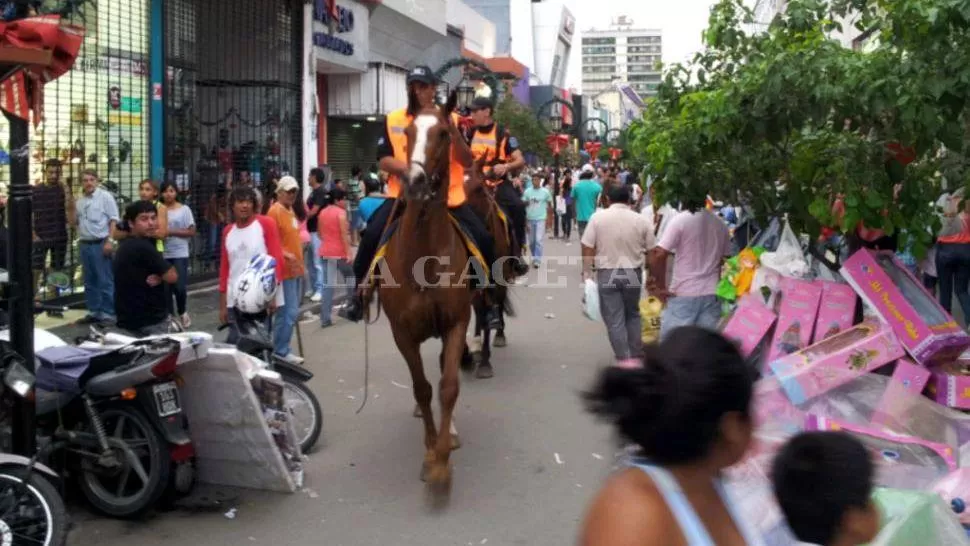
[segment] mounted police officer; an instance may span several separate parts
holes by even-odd
[[[510,134],[508,130],[494,121],[494,103],[489,97],[479,96],[474,99],[470,108],[473,126],[468,132],[467,137],[472,153],[476,160],[484,158],[485,172],[485,183],[494,193],[496,201],[509,218],[515,242],[511,253],[517,258],[515,268],[516,274],[523,275],[528,272],[528,266],[522,258],[522,245],[525,239],[526,213],[521,197],[510,180],[510,175],[525,166],[525,160],[515,137]]]

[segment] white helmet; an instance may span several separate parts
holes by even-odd
[[[266,310],[270,302],[275,298],[278,288],[276,276],[276,260],[271,256],[264,254],[259,254],[252,257],[248,265],[236,282],[234,294],[234,308],[240,312],[250,314],[260,313]]]

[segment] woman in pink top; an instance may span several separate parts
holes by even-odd
[[[354,285],[352,269],[352,250],[350,240],[350,228],[346,208],[346,191],[336,186],[330,191],[332,204],[322,209],[318,215],[318,231],[321,242],[319,252],[323,265],[323,289],[320,315],[322,328],[332,326],[332,307],[333,293],[338,271],[344,279],[344,286],[349,300]]]

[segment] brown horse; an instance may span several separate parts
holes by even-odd
[[[483,182],[484,174],[477,163],[470,171],[466,189],[469,204],[482,219],[495,242],[495,255],[499,257],[499,264],[493,266],[493,275],[497,284],[489,296],[502,307],[503,313],[507,316],[515,316],[509,295],[509,287],[515,279],[512,250],[514,247],[508,227],[502,219],[502,212],[490,191]],[[473,300],[475,312],[475,336],[480,338],[481,346],[463,356],[463,366],[467,369],[475,368],[476,378],[489,378],[494,376],[494,371],[490,361],[492,341],[491,337],[492,333],[485,318],[489,303],[484,292],[477,292]],[[504,328],[495,332],[495,347],[502,347],[506,345]]]
[[[429,108],[418,113],[407,130],[409,176],[403,181],[402,199],[396,206],[404,208],[394,232],[388,239],[378,292],[396,344],[407,363],[411,375],[414,395],[424,426],[425,456],[421,476],[429,485],[446,488],[450,483],[451,471],[448,460],[453,447],[458,447],[457,432],[453,425],[453,414],[459,393],[459,366],[465,346],[465,335],[469,324],[472,294],[465,273],[470,254],[461,236],[453,225],[447,205],[452,142],[448,125],[456,100],[454,93],[444,108]],[[432,387],[426,376],[420,352],[421,343],[433,337],[442,338],[443,346],[440,356],[441,376],[439,391],[441,418],[440,428],[436,429],[431,405]]]

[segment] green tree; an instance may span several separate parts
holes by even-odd
[[[929,206],[946,187],[968,186],[968,100],[970,96],[970,4],[940,0],[790,0],[785,13],[775,18],[764,33],[748,34],[742,29],[752,16],[739,0],[722,0],[713,7],[704,39],[707,48],[686,66],[670,66],[654,100],[630,130],[628,152],[651,170],[663,198],[696,201],[709,193],[719,199],[746,204],[760,216],[787,214],[796,228],[816,234],[821,227],[835,224],[830,207],[836,195],[844,196],[845,214],[839,228],[848,232],[860,222],[889,231],[904,230],[919,256],[930,242],[939,221]],[[842,28],[836,21],[848,12],[859,14],[857,27],[871,30],[875,44],[864,52],[843,47],[829,35]],[[894,152],[900,146],[907,148],[914,161],[904,166]]]
[[[520,103],[510,94],[506,94],[504,99],[500,101],[495,110],[494,119],[501,125],[509,130],[511,134],[517,138],[521,150],[525,153],[534,153],[547,162],[551,162],[552,156],[546,144],[547,133],[536,118],[535,114],[528,108]]]

